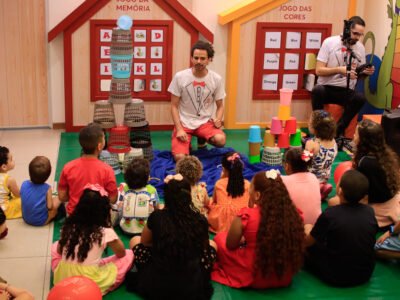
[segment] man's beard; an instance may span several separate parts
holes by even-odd
[[[348,43],[351,45],[355,45],[358,41],[358,40],[353,39],[349,39]]]

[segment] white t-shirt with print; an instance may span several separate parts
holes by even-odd
[[[179,110],[180,121],[185,128],[191,129],[195,129],[208,122],[215,112],[216,107],[215,102],[218,100],[223,100],[226,96],[221,76],[209,69],[206,77],[198,78],[194,76],[191,69],[186,69],[176,73],[168,88],[168,91],[175,96],[180,97]]]
[[[324,40],[321,47],[317,57],[317,60],[327,64],[326,67],[331,67],[346,66],[345,58],[346,52],[342,41],[341,40],[341,36],[337,35],[338,36],[332,36]],[[340,74],[333,74],[335,75],[323,76],[319,76],[316,84],[323,85],[329,85],[343,87],[347,87],[347,76]],[[353,58],[351,62],[358,66],[365,63],[365,49],[362,43],[359,40],[356,44],[351,46],[354,54],[360,61],[360,63],[357,59]],[[352,90],[355,87],[357,80],[351,78],[349,86]]]

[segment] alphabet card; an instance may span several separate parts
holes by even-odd
[[[145,80],[143,79],[134,79],[134,89],[133,87],[134,92],[140,92],[145,90]]]
[[[162,83],[161,79],[153,79],[155,80],[150,80],[150,91],[154,91],[159,92],[162,90]]]
[[[110,57],[110,46],[101,46],[100,49],[100,58],[103,59],[109,59]]]
[[[144,63],[136,63],[132,64],[134,65],[134,75],[146,75],[146,64]]]
[[[111,42],[112,38],[112,30],[110,29],[101,29],[100,32],[100,42]]]
[[[101,63],[100,66],[100,75],[112,75],[111,67],[111,63]]]
[[[151,42],[163,42],[163,34],[164,34],[163,30],[151,30]]]
[[[134,47],[134,58],[137,59],[142,59],[146,58],[146,47],[141,46],[139,47]]]
[[[146,30],[134,30],[134,42],[146,42]]]
[[[100,90],[103,91],[108,92],[110,91],[111,81],[110,79],[102,79],[100,82]]]
[[[150,66],[150,75],[162,75],[162,63],[151,63]]]
[[[151,47],[151,58],[154,59],[162,59],[163,57],[163,47],[159,46],[153,46],[155,47]]]

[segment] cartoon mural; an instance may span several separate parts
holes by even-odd
[[[365,78],[364,92],[370,104],[377,108],[396,108],[400,103],[400,35],[397,37],[397,32],[400,25],[400,21],[399,17],[400,11],[400,0],[396,0],[395,9],[393,10],[392,0],[388,0],[387,10],[388,14],[388,18],[392,19],[391,31],[381,64],[379,59],[372,53],[369,57],[369,62],[374,64],[376,69],[377,79],[376,90],[372,87],[375,85],[373,76]],[[374,51],[375,45],[375,39],[372,32],[368,32],[363,40],[364,44],[370,39],[372,43],[372,52]]]

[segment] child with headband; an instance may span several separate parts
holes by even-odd
[[[210,227],[210,231],[217,232],[229,230],[231,223],[241,208],[248,207],[249,193],[249,189],[250,185],[249,181],[245,180],[243,176],[243,163],[239,153],[235,152],[227,152],[222,159],[222,174],[220,179],[216,182],[212,202],[208,216],[208,220]]]

